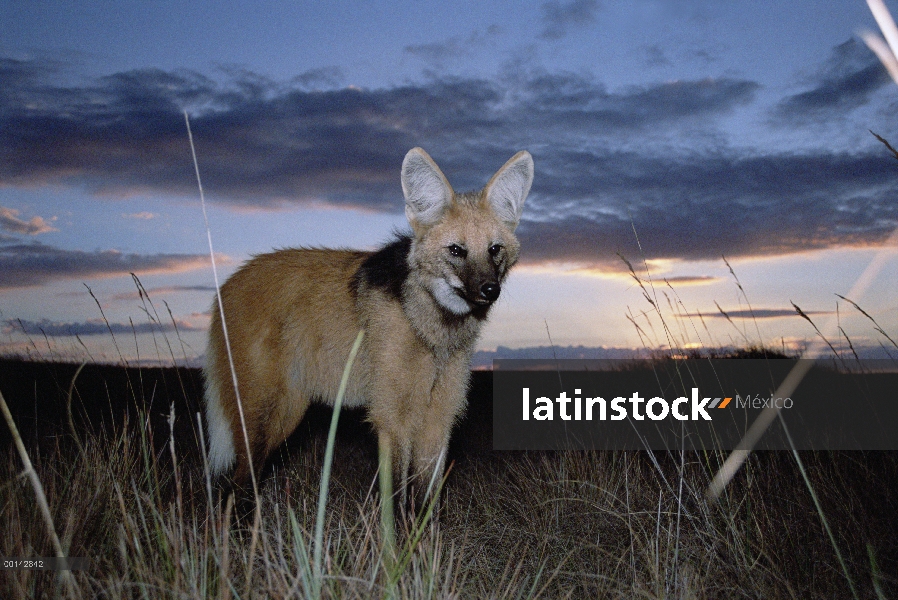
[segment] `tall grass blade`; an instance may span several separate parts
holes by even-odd
[[[67,401],[66,405],[68,424],[72,435],[79,450],[79,455],[83,458],[85,455],[85,450],[74,424],[72,409],[72,398],[74,391],[76,381],[79,375],[87,363],[86,362],[82,362],[77,369],[71,380],[67,396]]]
[[[54,523],[42,484],[34,469],[29,456],[4,397],[0,392],[0,408],[12,435],[16,448],[25,467],[25,471],[32,485],[40,511],[47,527],[49,535],[53,544],[56,556],[60,558],[65,558],[65,553],[55,529]],[[60,570],[60,576],[64,581],[71,597],[76,597],[77,585],[70,570]]]
[[[323,537],[326,507],[333,455],[334,444],[339,417],[350,373],[364,336],[364,328],[357,335],[344,368],[335,402],[327,441],[319,491],[314,540],[313,560],[314,572],[314,598],[320,598],[323,572]]]
[[[184,113],[189,142],[200,196],[202,210],[206,231],[212,269],[216,291],[216,296],[222,329],[232,377],[232,381],[247,455],[247,459],[257,512],[259,511],[259,491],[248,435],[243,407],[239,390],[235,368],[228,334],[215,257],[204,197],[199,168],[188,114],[185,109]]]
[[[853,597],[858,600],[858,595],[844,559],[840,550],[828,521],[825,516],[818,496],[812,485],[792,439],[785,421],[781,413],[777,413],[794,457],[804,482],[813,500],[817,513],[820,518],[834,550],[850,589]]]
[[[867,548],[868,557],[872,573],[872,582],[877,600],[885,600],[886,596],[881,584],[882,574],[878,564],[876,558],[872,545],[868,543]]]
[[[387,597],[392,596],[394,566],[397,559],[396,550],[396,537],[395,533],[393,485],[392,478],[392,460],[390,443],[385,440],[379,440],[379,468],[378,477],[381,500],[380,506],[381,510],[382,552],[382,564],[387,575],[388,584]]]
[[[716,499],[747,458],[750,451],[778,413],[779,408],[768,408],[763,411],[752,425],[737,449],[730,454],[709,485],[707,494],[711,499]],[[869,7],[888,42],[888,49],[875,34],[863,33],[862,37],[869,47],[880,59],[889,72],[896,84],[898,84],[898,28],[882,0],[868,0]],[[875,279],[886,262],[895,254],[898,243],[898,228],[895,228],[855,283],[847,295],[859,301],[866,290]],[[810,368],[811,360],[805,361],[799,360],[784,382],[775,393],[776,397],[785,397],[792,392]],[[802,358],[815,359],[820,355],[820,343],[815,340],[803,354]],[[832,325],[824,327],[825,334],[832,330]],[[791,390],[787,388],[786,382],[790,382]]]

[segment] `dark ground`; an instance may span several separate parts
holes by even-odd
[[[501,452],[492,451],[492,372],[473,372],[467,413],[453,433],[449,459],[452,469],[447,485],[448,494],[471,498],[475,508],[465,514],[472,527],[477,514],[499,509],[510,524],[521,503],[542,498],[543,505],[567,500],[566,481],[576,481],[574,470],[584,468],[583,481],[593,476],[588,462],[607,463],[615,470],[622,460],[650,482],[658,469],[675,478],[680,458],[664,452],[603,453]],[[898,591],[898,452],[802,452],[829,523],[843,547],[864,597],[874,597],[867,548],[874,553],[881,584],[889,594]],[[178,454],[196,470],[198,451],[197,412],[201,412],[202,380],[199,369],[146,368],[88,365],[79,373],[71,397],[72,424],[80,436],[89,431],[102,435],[141,426],[140,415],[149,415],[153,444],[158,452],[170,441],[168,417],[173,403]],[[751,510],[753,531],[745,539],[757,539],[791,590],[817,590],[813,597],[835,597],[819,590],[845,590],[833,554],[794,459],[789,452],[753,453],[750,466],[733,481],[731,492],[736,499],[747,486],[755,490],[745,498],[764,499]],[[46,448],[71,435],[67,398],[78,365],[0,359],[0,388],[28,447]],[[361,410],[348,410],[341,415],[332,483],[356,499],[363,499],[377,469],[377,441]],[[262,483],[291,485],[283,476],[290,464],[319,464],[331,415],[329,408],[314,405],[295,433],[269,461]],[[602,512],[583,513],[583,505],[575,502],[569,508],[571,520],[553,525],[559,529],[545,534],[570,546],[565,565],[571,568],[570,579],[575,579],[606,552],[610,539],[597,546],[581,545],[587,536],[610,526]],[[688,452],[696,480],[706,480],[702,457]],[[498,532],[495,517],[478,525],[485,540]],[[13,453],[9,430],[0,425],[0,446]],[[540,530],[545,526],[526,523],[535,516],[525,513],[519,527]],[[645,499],[644,511],[654,514],[657,493]],[[740,582],[743,568],[733,565],[732,580]],[[732,560],[734,549],[723,550],[721,560]],[[551,473],[569,469],[563,479]],[[349,453],[366,460],[347,460]],[[629,542],[624,538],[618,545],[625,549]]]
[[[36,362],[14,359],[0,359],[0,388],[26,445],[61,434],[70,434],[68,401],[71,388],[71,415],[76,431],[117,431],[140,414],[149,414],[152,426],[148,429],[157,433],[169,431],[168,419],[173,404],[175,414],[175,436],[180,456],[200,456],[196,413],[202,413],[203,380],[200,368],[124,368],[118,366],[87,364],[83,368],[71,386],[80,365],[67,363]],[[469,455],[491,453],[492,414],[492,380],[490,371],[474,371],[472,378],[468,411],[454,432],[450,460],[459,460]],[[376,438],[361,409],[342,411],[338,436],[362,441],[370,449],[372,464],[376,465]],[[302,441],[326,435],[332,412],[329,407],[313,404],[297,430],[285,444],[290,447],[302,446]],[[0,427],[0,447],[10,447],[10,433],[5,424]],[[154,440],[158,449],[169,441],[166,435]]]

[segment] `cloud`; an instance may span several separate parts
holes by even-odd
[[[666,283],[675,284],[680,286],[699,285],[707,285],[723,281],[723,278],[712,276],[674,276],[672,277],[664,277],[660,279]]]
[[[644,47],[640,50],[644,53],[644,62],[647,67],[656,67],[671,66],[672,64],[665,51],[660,45],[649,45]]]
[[[309,70],[293,78],[291,81],[301,89],[313,90],[328,89],[333,88],[341,84],[344,79],[344,75],[340,69],[336,67],[323,67]]]
[[[195,72],[149,69],[117,73],[80,86],[63,86],[39,79],[46,70],[35,64],[31,76],[23,75],[31,63],[0,64],[0,185],[74,184],[110,196],[148,190],[193,198],[197,194],[182,109],[193,109],[192,123],[204,185],[210,201],[234,205],[272,208],[290,204],[323,204],[379,211],[401,212],[397,169],[406,150],[419,144],[442,152],[440,164],[456,174],[461,185],[481,186],[488,175],[469,156],[471,150],[487,154],[488,163],[502,164],[509,150],[538,143],[560,148],[580,144],[586,135],[612,143],[623,134],[646,132],[658,137],[681,126],[699,130],[714,118],[752,100],[758,85],[749,81],[729,79],[665,82],[610,93],[604,86],[579,75],[524,71],[507,72],[497,80],[445,78],[374,90],[348,88],[314,91],[279,85],[246,71],[231,71],[231,81],[221,85]]]
[[[597,13],[600,7],[598,0],[572,0],[568,2],[562,2],[558,0],[551,0],[541,5],[543,20],[543,29],[539,37],[549,40],[557,40],[566,36],[571,28],[587,25],[595,22]]]
[[[45,335],[49,337],[82,336],[109,335],[110,331],[114,334],[133,334],[167,332],[175,332],[175,325],[170,322],[160,324],[144,321],[137,323],[108,323],[102,319],[92,319],[82,322],[58,322],[45,319],[34,321],[15,319],[5,320],[3,334],[18,333],[24,333],[28,335]],[[177,322],[177,330],[181,332],[190,331],[200,331],[205,330],[183,320]]]
[[[891,81],[885,69],[872,53],[856,40],[852,39],[835,48],[829,60],[820,70],[812,80],[810,89],[785,98],[777,104],[773,111],[773,116],[775,120],[798,124],[829,119],[835,116],[842,116],[852,110],[869,103],[873,94]]]
[[[0,229],[16,234],[36,235],[49,232],[59,231],[49,224],[43,217],[35,216],[27,221],[17,218],[21,211],[0,206]]]
[[[635,153],[600,153],[578,152],[537,159],[537,180],[518,232],[524,248],[522,259],[529,262],[585,264],[615,272],[626,269],[618,253],[633,261],[648,259],[713,260],[722,257],[774,256],[841,246],[869,246],[883,241],[898,224],[898,209],[894,159],[882,153],[875,156],[813,153],[802,155],[786,154],[738,158],[701,154],[677,157],[648,157]]]
[[[171,286],[163,286],[151,288],[145,290],[151,298],[162,297],[169,295],[187,292],[205,292],[203,293],[215,292],[216,287],[205,285],[182,286],[175,285]],[[139,291],[116,294],[112,296],[112,300],[139,300],[141,296]]]
[[[740,309],[736,310],[727,310],[725,315],[721,312],[695,313],[685,313],[682,317],[694,317],[730,319],[751,320],[774,319],[792,317],[800,317],[794,309],[757,309],[751,310]],[[805,314],[811,316],[832,314],[826,311],[805,311]]]
[[[466,37],[456,36],[443,41],[405,46],[404,52],[422,60],[432,68],[442,70],[448,62],[473,55],[475,51],[486,45],[491,38],[500,34],[501,30],[498,25],[493,24],[487,28],[486,33],[476,30]]]
[[[0,291],[42,285],[53,281],[69,279],[93,279],[126,275],[133,272],[140,274],[173,273],[208,267],[210,258],[205,255],[175,254],[157,254],[153,255],[125,254],[115,250],[95,251],[68,250],[48,245],[34,243],[0,246]]]
[[[323,206],[402,214],[398,170],[406,150],[419,145],[428,149],[458,190],[478,188],[517,150],[528,147],[535,157],[537,174],[519,231],[524,243],[523,262],[576,264],[582,267],[619,271],[624,265],[617,257],[682,260],[779,255],[839,246],[867,246],[878,243],[898,222],[898,192],[893,161],[877,144],[870,150],[783,152],[730,147],[722,139],[718,123],[757,101],[759,83],[729,77],[661,82],[613,90],[585,75],[546,71],[523,63],[511,65],[491,80],[445,76],[379,89],[337,88],[311,90],[296,83],[280,84],[246,71],[232,70],[224,84],[189,71],[140,70],[114,74],[78,86],[54,84],[51,70],[33,62],[0,61],[0,185],[21,186],[47,183],[83,187],[108,196],[140,190],[196,198],[195,180],[181,110],[189,107],[207,199],[220,205],[268,209],[286,205]],[[86,252],[82,276],[73,266],[59,272],[40,266],[33,275],[0,275],[0,287],[37,283],[60,277],[86,277],[107,272],[107,266],[91,272],[88,265],[105,261],[115,275],[137,269],[117,264],[143,261],[163,268],[199,264],[200,257],[180,256],[135,257]],[[0,267],[38,260],[36,247],[9,246],[20,250],[0,250]],[[822,78],[853,72],[853,58],[834,61]]]
[[[621,92],[613,93],[584,77],[567,73],[556,74],[537,73],[524,80],[519,106],[513,108],[541,131],[549,130],[557,135],[563,131],[569,136],[575,131],[582,135],[615,136],[643,131],[650,134],[654,128],[690,122],[694,125],[698,119],[724,114],[739,106],[751,102],[760,86],[755,82],[727,78],[673,81],[639,87],[635,86]]]

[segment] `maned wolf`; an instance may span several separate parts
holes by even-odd
[[[406,154],[401,173],[406,215],[412,231],[375,252],[323,249],[285,249],[257,256],[239,268],[220,290],[255,473],[259,473],[269,454],[295,430],[312,400],[334,403],[344,366],[359,330],[364,327],[365,337],[350,376],[344,401],[347,406],[365,405],[383,451],[390,451],[394,477],[404,497],[409,475],[422,477],[424,483],[443,471],[451,427],[465,407],[471,358],[479,332],[508,272],[519,256],[519,243],[514,234],[533,179],[533,160],[526,150],[514,155],[491,179],[482,191],[456,194],[435,162],[419,147]],[[210,438],[209,460],[212,473],[220,476],[236,464],[232,482],[241,487],[249,482],[250,470],[217,303],[213,307],[205,369],[207,422]]]

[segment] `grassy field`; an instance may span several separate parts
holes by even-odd
[[[4,360],[0,362],[0,389],[9,403],[47,497],[55,529],[68,556],[89,557],[91,566],[67,579],[48,571],[4,570],[0,577],[1,598],[76,597],[131,598],[306,597],[320,589],[321,597],[484,598],[580,597],[659,598],[869,598],[898,596],[898,456],[894,453],[800,453],[811,486],[820,504],[819,511],[791,453],[755,453],[718,502],[707,501],[703,493],[723,454],[623,452],[495,452],[491,450],[491,374],[475,372],[468,414],[454,433],[448,473],[436,518],[409,532],[400,522],[397,557],[385,554],[376,489],[377,445],[362,413],[345,410],[340,419],[325,529],[323,577],[316,580],[311,562],[318,489],[330,410],[314,408],[262,475],[262,519],[254,537],[252,518],[235,522],[205,475],[197,420],[202,388],[198,370],[86,366],[70,389],[78,365]],[[4,425],[0,469],[0,557],[54,556],[47,526]],[[824,528],[821,513],[832,531],[832,540]],[[67,406],[71,388],[71,421]]]

